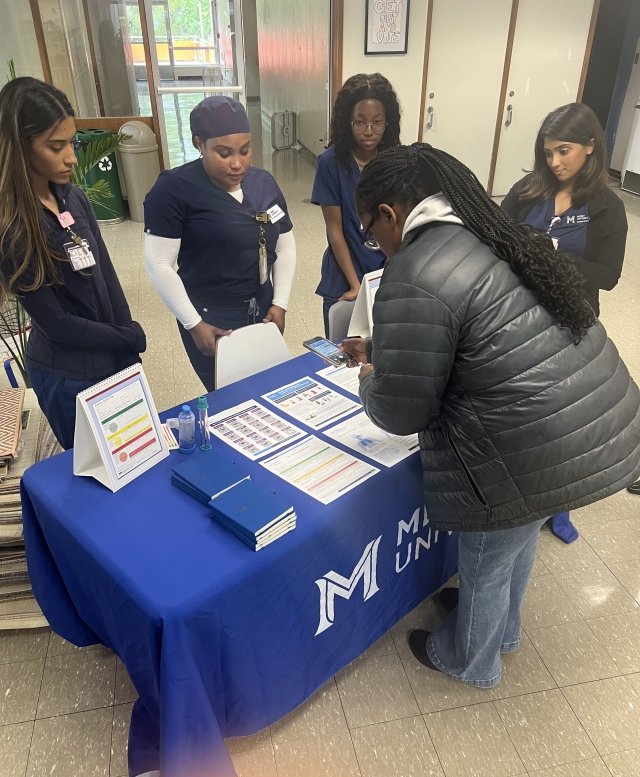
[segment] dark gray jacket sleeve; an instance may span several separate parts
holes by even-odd
[[[440,414],[440,403],[453,367],[458,337],[458,318],[440,301],[416,284],[383,281],[376,295],[372,344],[372,363],[375,370],[361,382],[360,394],[365,412],[377,426],[393,434],[406,435],[424,430],[433,418]]]

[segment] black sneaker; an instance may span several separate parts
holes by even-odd
[[[439,591],[436,595],[437,598],[440,603],[447,612],[451,612],[457,607],[459,598],[459,589],[455,587],[445,587]]]
[[[640,495],[640,480],[638,480],[628,487],[627,486],[627,491],[632,494],[639,495]]]
[[[426,642],[431,632],[424,630],[414,630],[410,632],[408,639],[408,643],[412,653],[416,659],[426,667],[434,671],[440,671],[436,665],[429,659],[426,648]]]

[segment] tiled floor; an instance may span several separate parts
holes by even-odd
[[[499,777],[529,774],[539,777],[640,777],[640,499],[624,492],[573,514],[582,538],[568,547],[543,530],[524,614],[525,637],[520,651],[506,657],[503,681],[490,691],[467,687],[425,669],[409,655],[405,634],[411,627],[434,627],[444,614],[433,600],[427,600],[365,654],[331,680],[302,707],[256,736],[228,741],[239,777]],[[125,777],[128,721],[135,694],[121,662],[103,647],[78,650],[47,630],[0,634],[0,777]],[[142,225],[127,223],[103,230],[133,309],[148,333],[149,347],[143,362],[160,410],[201,392],[187,362],[173,320],[155,294],[141,267]],[[285,335],[293,354],[301,353],[301,340],[322,332],[320,300],[313,294],[325,238],[320,213],[308,202],[313,166],[294,151],[271,153],[266,140],[264,165],[272,169],[288,197],[298,248],[298,268]],[[623,195],[629,213],[630,235],[623,279],[614,291],[604,295],[602,317],[637,380],[640,376],[640,199]]]

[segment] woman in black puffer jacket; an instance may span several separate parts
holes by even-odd
[[[366,413],[379,427],[396,434],[420,433],[426,504],[431,524],[440,530],[459,530],[459,605],[433,635],[420,630],[409,635],[412,651],[423,664],[478,687],[494,687],[501,676],[500,654],[518,649],[520,634],[520,608],[533,562],[540,526],[550,515],[583,506],[623,489],[640,475],[640,392],[581,292],[583,280],[573,263],[554,250],[550,241],[513,222],[486,194],[472,172],[452,157],[423,143],[384,151],[365,168],[356,194],[361,221],[389,257],[373,308],[374,331],[372,341],[346,340],[343,346],[355,362],[367,362],[361,369],[360,393]]]

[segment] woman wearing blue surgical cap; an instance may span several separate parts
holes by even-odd
[[[145,199],[145,266],[161,298],[176,317],[185,349],[193,367],[208,391],[213,389],[215,345],[217,338],[247,324],[274,321],[282,333],[296,262],[296,250],[285,198],[272,176],[266,171],[252,166],[251,136],[247,115],[241,103],[217,94],[204,100],[191,111],[190,122],[194,146],[200,151],[200,158],[162,173]]]

